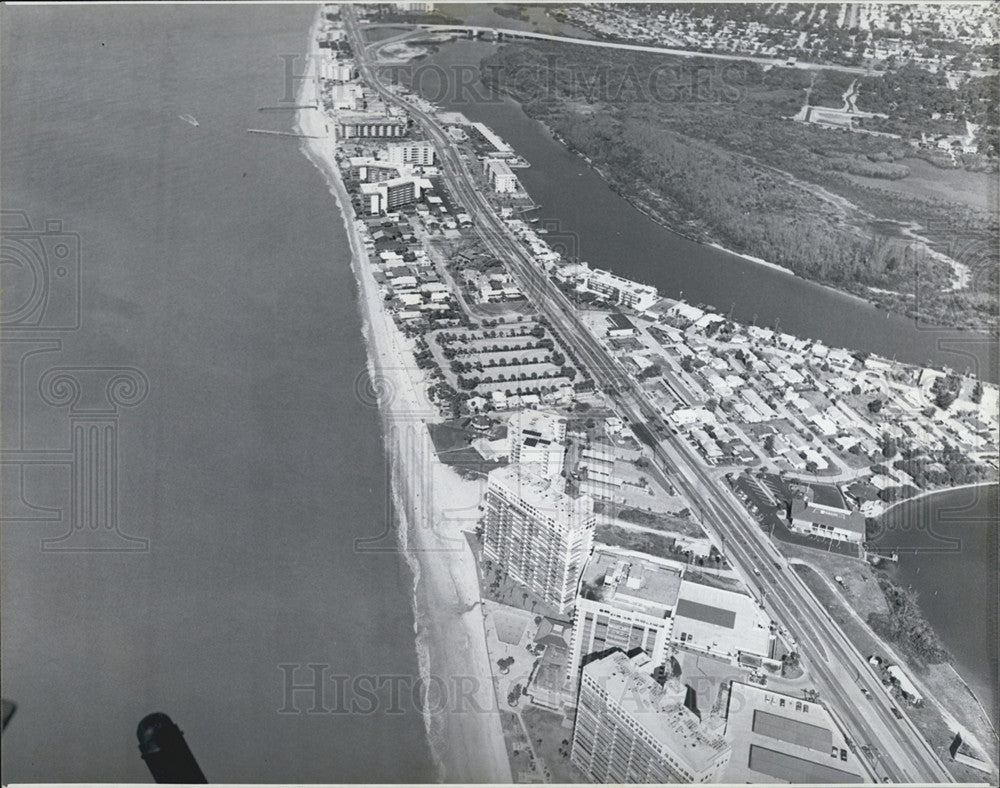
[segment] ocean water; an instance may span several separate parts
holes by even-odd
[[[74,299],[52,300],[35,330],[3,332],[4,521],[2,534],[3,694],[19,706],[2,739],[6,781],[149,781],[134,734],[140,718],[161,710],[177,721],[211,782],[429,781],[435,776],[421,713],[406,690],[417,680],[412,577],[395,544],[378,413],[364,389],[365,351],[344,229],[326,184],[292,138],[246,134],[247,127],[289,130],[293,114],[257,112],[288,95],[284,55],[303,55],[315,6],[25,7],[5,9],[2,41],[3,209],[26,212],[34,230],[78,239],[79,328],[55,313]],[[69,465],[70,405],[39,399],[39,378],[52,366],[86,367],[77,377],[128,366],[149,383],[143,402],[117,410],[118,520],[121,547],[149,546],[137,552],[68,552],[42,548],[67,531]],[[24,284],[23,271],[4,243],[4,326],[17,305],[7,287]],[[315,714],[313,690],[287,691],[286,678],[309,686],[317,674],[327,679]],[[27,448],[49,450],[54,467],[24,468]],[[51,515],[58,521],[26,520],[24,508]],[[384,551],[359,551],[356,541],[367,539]],[[386,677],[392,677],[400,697],[387,697]]]

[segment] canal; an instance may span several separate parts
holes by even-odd
[[[560,143],[543,124],[528,117],[514,99],[494,94],[471,79],[482,59],[496,50],[496,43],[462,39],[438,46],[435,52],[399,71],[401,82],[411,82],[421,95],[446,109],[462,113],[471,120],[485,122],[532,165],[517,172],[520,180],[540,208],[538,226],[547,229],[551,244],[593,265],[657,287],[663,295],[712,306],[739,321],[771,327],[833,346],[866,351],[909,363],[972,371],[986,380],[997,381],[996,345],[988,337],[971,332],[935,328],[898,314],[885,312],[862,300],[716,248],[687,239],[654,222],[609,187],[598,172]]]

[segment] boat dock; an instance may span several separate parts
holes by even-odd
[[[247,133],[267,135],[292,137],[301,138],[321,138],[315,135],[310,135],[297,132],[280,131],[263,129],[247,129]]]

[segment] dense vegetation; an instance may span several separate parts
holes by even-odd
[[[882,637],[905,648],[913,656],[925,663],[934,664],[948,660],[948,655],[937,635],[924,618],[917,604],[917,595],[912,589],[899,587],[885,578],[880,578],[879,582],[889,608],[887,613],[870,613],[868,622],[874,631]]]
[[[919,277],[920,315],[933,322],[982,326],[994,321],[998,280],[995,256],[996,218],[991,213],[941,200],[887,192],[852,181],[846,173],[890,179],[905,178],[909,171],[902,160],[915,154],[907,140],[832,130],[792,121],[811,86],[810,101],[836,107],[851,82],[842,74],[822,72],[815,78],[807,71],[623,52],[598,53],[583,47],[532,44],[503,46],[484,63],[483,80],[516,96],[530,116],[543,120],[569,146],[588,157],[618,191],[672,229],[780,264],[803,276],[869,297],[874,287],[884,307],[915,313],[915,282]],[[977,264],[970,289],[954,292],[952,266],[934,255],[912,234],[916,231],[942,254],[973,247],[990,250],[988,264]],[[909,85],[899,118],[915,126],[920,86],[900,76],[887,89]],[[942,95],[935,92],[922,101],[951,112]],[[993,161],[979,155],[977,167]]]
[[[871,126],[886,131],[900,133],[907,137],[919,136],[921,132],[931,134],[966,134],[966,120],[984,128],[977,138],[980,153],[997,155],[997,101],[998,81],[996,75],[970,78],[953,89],[943,73],[933,73],[909,63],[899,69],[876,76],[863,78],[860,82],[858,108],[862,110],[890,114],[890,118]]]

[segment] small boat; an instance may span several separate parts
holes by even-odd
[[[196,128],[200,125],[198,121],[192,115],[186,114],[182,114],[178,116],[178,117]]]

